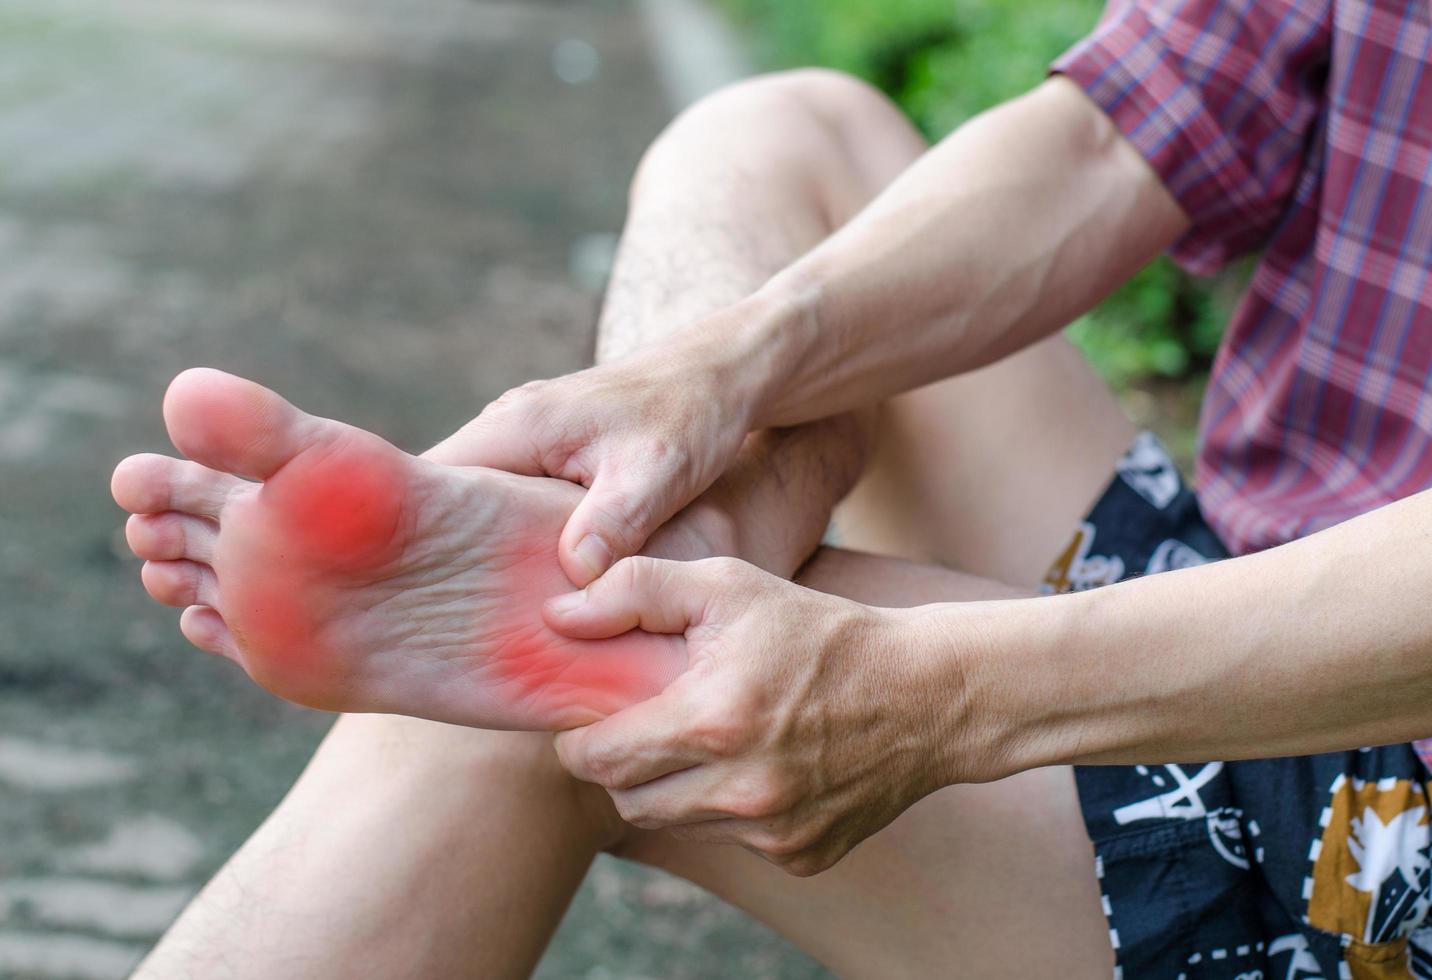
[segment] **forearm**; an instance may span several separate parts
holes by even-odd
[[[749,434],[736,460],[710,488],[652,537],[644,553],[662,557],[686,558],[725,555],[739,557],[784,578],[791,578],[817,548],[827,528],[833,508],[855,486],[868,460],[877,417],[873,406],[792,427],[766,429]],[[671,340],[681,322],[680,316],[655,316],[648,310],[629,314],[626,308],[638,306],[628,286],[617,302],[609,301],[598,329],[597,360],[601,364]]]
[[[1117,763],[1184,761],[1307,754],[1432,736],[1432,540],[1432,492],[1427,492],[1269,552],[1140,579],[1085,593],[1038,600],[985,604],[975,611],[974,631],[985,638],[986,655],[959,669],[970,714],[947,723],[986,728],[1007,750],[1015,770],[1056,762]],[[969,630],[968,609],[933,607],[927,625],[940,618],[946,630]]]
[[[1171,242],[1188,220],[1142,158],[1095,105],[1066,80],[1054,79],[1032,93],[972,120],[914,164],[848,224],[774,278],[748,301],[713,356],[745,372],[733,381],[751,404],[752,425],[792,424],[837,412],[987,364],[1060,328],[1087,309]]]

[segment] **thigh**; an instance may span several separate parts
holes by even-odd
[[[863,480],[835,513],[838,544],[957,568],[973,574],[1025,587],[1036,585],[1109,481],[1118,459],[1129,447],[1137,433],[1104,383],[1063,336],[1055,336],[986,368],[903,395],[882,406],[874,454]]]
[[[651,864],[694,881],[775,928],[842,977],[1109,977],[1114,962],[1094,871],[1094,855],[1083,825],[1071,770],[1060,767],[1024,773],[996,783],[951,787],[927,797],[829,871],[811,878],[794,878],[739,847],[688,844],[663,833],[638,832],[619,850],[621,856]]]
[[[618,849],[621,855],[666,869],[700,884],[771,925],[843,976],[1108,977],[1115,961],[1072,771],[1058,766],[989,784],[949,787],[923,800],[824,875],[796,879],[742,849],[685,843],[663,833],[632,832]],[[1109,391],[1065,339],[1057,337],[976,373],[910,393],[884,406],[872,468],[836,516],[840,544],[960,569],[1026,587],[1038,583],[1107,484],[1136,434]],[[1000,594],[996,586],[975,591],[962,579],[955,591],[975,597]]]
[[[608,797],[597,787],[578,783],[560,768],[548,734],[480,731],[409,718],[350,714],[341,718],[284,800],[189,906],[135,975],[150,980],[187,976],[238,978],[466,977],[513,978],[529,976],[594,856],[618,831]]]

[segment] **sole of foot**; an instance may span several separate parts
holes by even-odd
[[[478,468],[440,465],[405,453],[370,432],[304,413],[267,388],[212,369],[190,369],[173,380],[164,399],[164,419],[173,444],[187,460],[146,453],[124,459],[113,473],[112,494],[130,515],[125,534],[133,552],[142,559],[144,588],[159,602],[184,608],[180,629],[194,645],[238,662],[257,683],[285,699],[325,710],[398,713],[475,727],[556,731],[587,723],[657,693],[686,666],[682,639],[636,632],[601,642],[574,641],[551,632],[540,619],[541,602],[572,588],[557,562],[557,537],[583,491],[571,484]]]

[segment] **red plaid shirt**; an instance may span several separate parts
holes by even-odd
[[[1230,322],[1205,401],[1196,483],[1207,518],[1235,553],[1283,543],[1432,486],[1432,84],[1432,5],[1426,0],[1113,0],[1096,30],[1054,66],[1081,85],[1143,153],[1192,220],[1192,228],[1173,248],[1174,257],[1193,271],[1209,272],[1244,252],[1263,250],[1249,289]]]
[[[1195,272],[1207,272],[1252,249],[1263,253],[1215,362],[1202,415],[1196,486],[1207,518],[1235,554],[1268,547],[1318,530],[1432,486],[1432,70],[1432,2],[1417,0],[1112,0],[1097,29],[1054,65],[1081,86],[1144,154],[1192,220],[1191,230],[1173,247],[1173,257]]]

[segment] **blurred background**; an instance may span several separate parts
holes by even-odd
[[[202,363],[257,378],[312,411],[345,419],[421,452],[512,384],[581,367],[622,214],[627,179],[643,147],[682,103],[746,70],[815,63],[850,70],[887,90],[933,138],[984,107],[1038,83],[1047,62],[1096,21],[1099,0],[629,0],[125,0],[6,0],[0,7],[0,978],[122,978],[197,888],[280,799],[332,719],[273,700],[230,665],[190,650],[177,635],[176,614],[146,600],[106,487],[111,466],[129,452],[167,450],[158,409],[164,385],[181,368]],[[603,859],[587,881],[538,974],[546,978],[825,977],[824,972],[768,931],[686,884]],[[1237,278],[1197,284],[1160,261],[1071,330],[1142,423],[1155,425],[1186,458],[1198,396]]]

